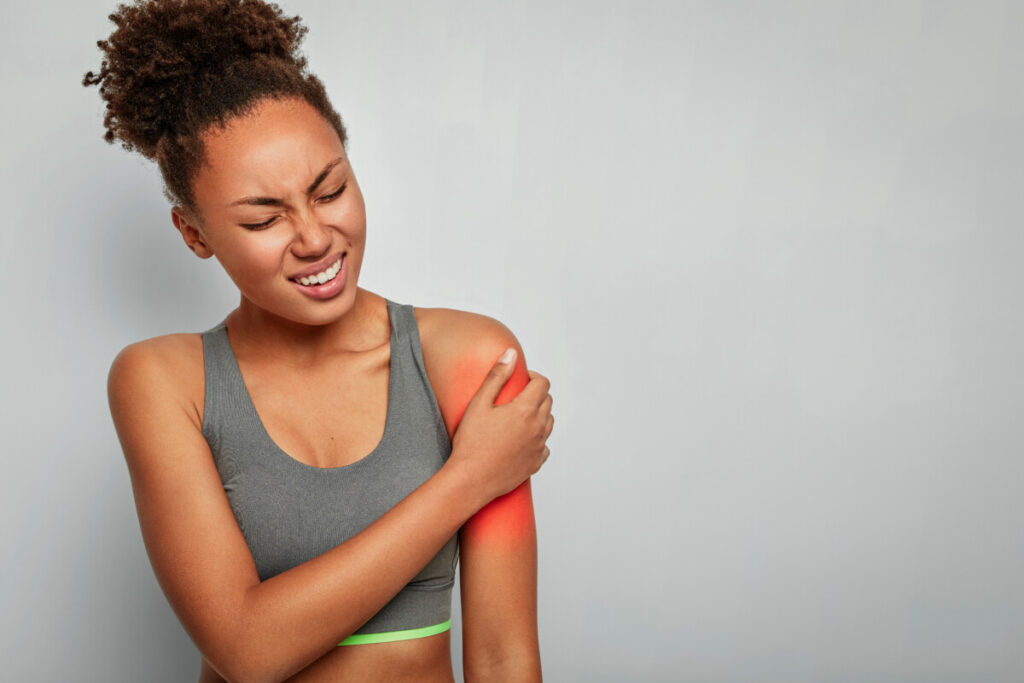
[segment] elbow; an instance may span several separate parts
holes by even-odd
[[[278,683],[288,677],[274,661],[269,648],[260,647],[261,639],[249,629],[239,627],[231,636],[228,643],[223,643],[220,656],[215,659],[211,656],[206,659],[228,683]]]
[[[227,683],[270,683],[273,679],[257,671],[253,671],[243,667],[237,667],[231,672],[227,672],[223,675]],[[276,679],[279,681],[282,679]]]
[[[240,646],[231,650],[230,655],[222,656],[217,660],[207,657],[208,662],[227,683],[270,683],[273,679],[267,672],[265,667],[260,666],[254,661],[245,647]]]
[[[227,683],[278,683],[283,679],[281,675],[271,673],[268,667],[260,666],[240,652],[237,657],[233,658],[229,664],[222,669],[217,669]]]
[[[233,660],[234,663],[228,675],[223,676],[230,683],[279,683],[289,679],[297,673],[298,669],[284,665],[280,662],[270,661],[267,657],[255,652],[250,648],[247,652]]]
[[[281,662],[270,659],[267,652],[243,643],[236,648],[230,660],[225,677],[229,683],[279,683],[296,673],[281,666]]]
[[[279,677],[273,677],[269,676],[264,673],[255,673],[250,675],[243,674],[237,677],[227,679],[229,683],[280,683],[283,679]]]
[[[285,670],[293,664],[294,653],[288,651],[272,619],[268,619],[256,588],[261,584],[254,583],[233,591],[223,591],[218,600],[204,603],[200,622],[192,621],[188,632],[193,642],[201,652],[204,661],[202,680],[221,680],[227,683],[269,683],[282,681],[295,672]]]

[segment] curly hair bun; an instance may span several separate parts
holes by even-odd
[[[260,81],[260,77],[281,80],[281,61],[300,79],[307,63],[297,48],[307,31],[299,16],[285,17],[278,5],[258,0],[135,0],[131,3],[121,3],[109,17],[117,27],[107,40],[96,41],[105,54],[99,73],[87,72],[82,82],[84,86],[97,85],[106,105],[104,140],[112,144],[117,137],[127,151],[137,150],[150,159],[156,158],[161,139],[215,120],[223,121],[224,115],[249,103],[253,86],[240,87],[240,80]],[[271,69],[268,62],[279,63]]]

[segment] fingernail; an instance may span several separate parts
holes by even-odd
[[[508,363],[516,356],[516,352],[514,348],[508,347],[499,359],[499,363]]]

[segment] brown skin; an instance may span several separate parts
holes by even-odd
[[[365,348],[368,334],[366,312],[355,306],[356,286],[329,301],[313,301],[286,278],[338,251],[347,252],[347,278],[352,284],[358,281],[366,241],[366,214],[362,193],[336,132],[316,111],[301,100],[267,100],[253,116],[237,118],[225,131],[212,130],[202,136],[208,160],[196,177],[193,188],[203,219],[201,224],[178,207],[172,208],[172,220],[190,249],[203,259],[214,255],[241,292],[241,303],[228,320],[228,327],[236,332],[243,349],[263,353],[274,350],[276,361],[288,366],[306,365],[334,351]],[[247,196],[282,198],[288,206],[229,206],[233,202]],[[306,195],[307,186],[329,162],[342,157],[310,197]],[[241,227],[270,221],[274,223],[256,230]],[[346,188],[339,197],[328,199],[345,182]]]
[[[469,681],[541,681],[536,615],[536,539],[529,479],[499,499],[469,483],[469,468],[448,465],[363,533],[324,554],[262,583],[229,505],[201,430],[204,393],[202,344],[198,334],[172,334],[129,345],[113,362],[109,379],[111,408],[128,463],[147,552],[164,592],[204,657],[199,682],[225,681],[218,668],[234,680],[453,682],[449,632],[407,641],[338,647],[338,643],[407,583],[448,538],[483,510],[499,522],[504,515],[527,532],[511,543],[496,543],[484,534],[460,534],[465,679]],[[200,258],[216,257],[241,292],[240,306],[227,316],[228,332],[255,407],[272,440],[295,459],[322,468],[352,463],[371,451],[383,434],[387,399],[390,329],[384,299],[356,285],[365,247],[366,219],[362,196],[336,131],[303,101],[268,101],[254,113],[204,137],[209,160],[194,182],[201,220],[176,207],[171,218],[187,244]],[[552,427],[547,379],[527,369],[520,344],[505,326],[488,316],[454,310],[416,308],[425,364],[450,436],[454,436],[468,402],[467,382],[480,387],[501,351],[512,345],[519,354],[514,370],[494,385],[499,405],[518,393],[531,408],[530,421],[509,422],[507,429],[538,454]],[[344,291],[330,301],[311,301],[286,277],[336,251],[347,251],[348,275]],[[282,198],[284,206],[226,206],[236,199],[252,195]],[[305,190],[326,163],[337,157],[345,158],[308,197]],[[281,676],[246,669],[246,663],[266,654]],[[238,224],[268,221],[274,222],[264,230],[250,231]],[[346,190],[336,199],[322,200],[347,181]],[[335,607],[351,605],[351,616]]]

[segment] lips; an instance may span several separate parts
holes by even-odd
[[[289,279],[297,281],[300,278],[315,275],[326,270],[341,258],[345,252],[336,252],[308,267],[303,270],[289,276]]]

